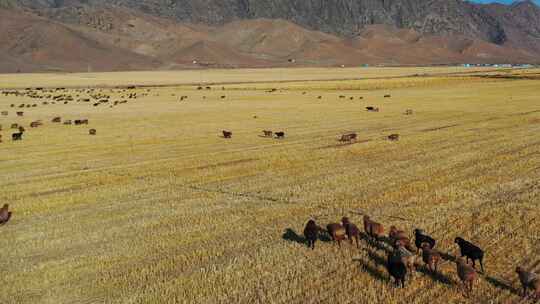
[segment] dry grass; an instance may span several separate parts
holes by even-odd
[[[0,95],[0,110],[10,110],[10,116],[0,116],[4,141],[0,146],[0,203],[9,203],[15,212],[11,222],[1,228],[0,303],[428,303],[442,299],[446,303],[509,303],[518,301],[515,265],[539,268],[540,164],[539,81],[481,78],[464,75],[316,82],[264,83],[279,79],[234,71],[236,80],[223,76],[222,82],[261,82],[256,84],[219,85],[208,91],[186,86],[136,89],[149,95],[112,108],[76,102],[43,106],[40,100]],[[463,296],[452,261],[444,264],[438,277],[422,272],[404,289],[393,288],[383,264],[384,250],[368,247],[365,240],[359,250],[347,244],[341,251],[324,241],[312,252],[296,238],[311,215],[322,225],[346,215],[361,225],[361,212],[368,212],[377,221],[407,230],[422,227],[438,239],[438,249],[451,256],[458,253],[452,239],[458,235],[474,241],[486,250],[486,273],[480,279],[470,299]],[[68,74],[51,79],[30,74],[5,83],[7,87],[88,85]],[[165,74],[138,73],[136,80],[114,74],[95,74],[93,83],[120,84],[132,83],[157,84],[179,83],[177,79],[154,77]],[[11,142],[7,124],[28,122],[43,118],[45,126],[28,130],[22,142]],[[68,119],[89,118],[90,126],[66,126],[49,123],[54,115]],[[16,118],[9,103],[40,103],[40,107],[25,109],[25,117]],[[354,130],[360,135],[358,144],[345,145],[338,143],[339,134]],[[322,79],[306,70],[285,70],[288,79]],[[260,137],[262,129],[285,130],[287,139],[277,140]],[[416,69],[380,70],[382,77],[417,74]],[[326,79],[355,78],[353,72],[325,70]],[[219,71],[197,72],[217,83]],[[222,128],[234,131],[230,141],[219,137]],[[398,143],[382,139],[393,132],[402,135]],[[380,113],[365,112],[367,104],[381,107]],[[97,136],[87,136],[89,128],[97,128]],[[273,86],[280,89],[272,94],[264,91]],[[403,115],[406,109],[414,109],[414,115]],[[438,75],[456,71],[440,69]],[[179,103],[179,95],[190,97]],[[111,101],[121,94],[113,91]],[[184,78],[185,83],[200,81]]]

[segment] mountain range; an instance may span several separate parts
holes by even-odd
[[[480,4],[459,0],[138,0],[0,0],[0,72],[73,71],[101,71],[214,67],[326,66],[371,64],[394,65],[410,65],[472,63],[538,63],[540,59],[540,8],[531,1],[520,1],[510,5],[498,4]]]

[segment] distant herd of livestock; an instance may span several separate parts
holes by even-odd
[[[42,105],[54,104],[62,102],[66,104],[78,98],[76,102],[93,102],[93,106],[98,106],[102,104],[109,104],[111,96],[103,93],[102,90],[94,89],[79,89],[75,90],[74,95],[65,93],[66,88],[58,88],[52,89],[38,88],[34,89],[28,88],[21,91],[16,90],[12,91],[3,91],[2,94],[6,96],[28,97],[34,99],[50,99],[51,101],[43,101]],[[135,92],[128,92],[136,88],[134,85],[118,91],[125,94],[120,98],[128,98],[123,100],[117,100],[111,103],[110,108],[122,104],[127,103],[127,99],[134,99],[148,95],[149,90],[139,95]],[[10,128],[19,131],[11,134],[12,141],[19,141],[23,139],[23,135],[26,129],[17,123],[12,123]],[[267,130],[263,130],[263,137],[271,138],[275,135],[276,139],[285,139],[285,133],[284,131],[274,132]],[[342,135],[339,141],[351,143],[356,141],[358,137],[356,133],[353,132]],[[88,119],[64,120],[63,125],[79,125],[88,124]],[[231,130],[222,130],[223,139],[231,139],[233,134]],[[36,128],[44,124],[41,120],[30,122],[30,128]],[[35,104],[19,104],[17,108],[33,108],[39,106]],[[399,140],[399,134],[390,134],[387,138],[393,142]],[[379,112],[379,107],[367,106],[366,110],[370,112]],[[61,123],[61,117],[54,117],[51,121],[54,123]],[[96,129],[89,129],[89,135],[97,135]],[[9,111],[1,111],[1,116],[9,116]],[[22,117],[25,113],[22,111],[16,111],[16,115]],[[199,86],[196,90],[211,89],[211,87],[205,87]],[[189,96],[180,96],[179,102],[185,100]],[[83,93],[87,94],[90,98],[83,98],[79,95]],[[410,115],[413,113],[411,109],[407,109],[405,114]],[[268,91],[270,93],[277,92],[276,88]],[[387,94],[383,98],[389,98],[392,96]],[[17,107],[15,104],[11,104],[11,108]],[[2,134],[0,134],[0,144],[2,141]],[[342,94],[339,98],[346,98]],[[2,126],[0,123],[0,131],[2,131]],[[221,99],[227,97],[223,95]],[[322,95],[317,98],[321,99]]]
[[[435,249],[436,240],[421,229],[414,229],[414,242],[409,238],[406,232],[394,226],[390,227],[387,237],[384,233],[384,226],[380,223],[374,221],[367,214],[363,218],[364,233],[368,244],[380,244],[380,241],[387,240],[393,248],[387,253],[386,267],[390,275],[398,286],[404,287],[408,272],[412,278],[420,260],[424,262],[428,270],[433,273],[437,273],[439,264],[443,259],[443,255]],[[341,247],[341,242],[348,239],[352,245],[355,241],[358,248],[361,230],[347,217],[343,217],[340,223],[329,223],[325,229],[321,227],[312,218],[307,223],[303,232],[308,247],[314,250],[316,241],[321,239],[322,234],[328,234],[334,243]],[[454,241],[460,249],[461,257],[456,258],[456,266],[458,277],[462,282],[467,294],[473,291],[473,283],[477,278],[476,261],[479,261],[482,273],[484,273],[484,251],[476,245],[460,237],[456,237]],[[524,297],[528,297],[528,291],[533,290],[532,296],[536,300],[540,300],[540,275],[526,270],[522,267],[517,267],[515,270],[522,285]],[[421,257],[417,256],[421,249]],[[468,264],[470,259],[472,262],[472,266]]]
[[[137,99],[138,97],[147,96],[148,93],[139,94],[135,92],[128,92],[136,87],[127,87],[129,88],[119,90],[119,92],[125,94],[119,97],[125,99],[110,102],[111,96],[103,93],[102,90],[92,88],[86,89],[78,89],[74,91],[74,95],[66,93],[66,88],[47,89],[43,88],[37,88],[33,89],[29,88],[21,91],[17,90],[11,90],[1,91],[2,95],[6,96],[27,97],[33,99],[47,99],[51,101],[44,101],[40,104],[44,106],[59,103],[67,104],[73,101],[85,103],[91,103],[95,107],[104,104],[110,104],[111,108],[128,102],[128,99]],[[26,129],[18,123],[12,123],[9,128],[19,131],[11,134],[12,141],[19,141],[23,139],[23,135]],[[73,120],[64,120],[63,125],[88,125],[88,119],[77,119]],[[29,104],[22,104],[17,105],[11,103],[10,108],[34,108],[39,105],[35,103]],[[30,122],[30,128],[36,128],[44,124],[41,120]],[[61,117],[54,117],[50,122],[57,123],[62,123]],[[89,135],[97,135],[96,129],[88,129]],[[15,114],[19,117],[24,117],[24,111],[16,111]],[[8,116],[10,112],[5,110],[0,112],[0,116]],[[81,94],[88,94],[87,98],[82,97]],[[0,144],[2,141],[2,136],[0,133]],[[2,126],[0,123],[0,131],[2,131]]]

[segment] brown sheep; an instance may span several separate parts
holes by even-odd
[[[275,132],[276,138],[279,139],[283,139],[285,138],[285,134],[282,130],[281,132]]]
[[[398,135],[400,134],[392,134],[388,136],[388,139],[391,141],[398,141],[400,136]]]
[[[464,259],[460,257],[461,258],[458,258],[456,263],[458,276],[462,282],[464,286],[467,295],[471,293],[473,290],[473,286],[474,282],[477,278],[477,274],[475,270],[472,266],[468,265]]]
[[[396,246],[399,241],[408,251],[414,252],[416,250],[412,247],[412,243],[410,239],[403,230],[399,230],[395,227],[397,226],[391,226],[390,229],[388,236],[393,246]]]
[[[4,204],[2,208],[0,208],[0,225],[4,225],[5,224],[10,220],[12,214],[13,213],[8,210],[9,209],[9,205],[8,204]]]
[[[413,277],[415,272],[417,261],[417,256],[413,253],[405,248],[400,242],[398,242],[395,247],[395,253],[400,257],[407,268],[409,273],[410,273],[411,277]]]
[[[61,121],[61,117],[56,117],[52,119],[52,122],[55,123],[60,123]]]
[[[367,235],[376,239],[377,241],[380,238],[384,237],[384,228],[382,224],[372,221],[369,216],[366,215],[363,217],[364,229]]]
[[[31,128],[35,128],[43,124],[39,121],[33,121],[35,122],[31,122],[30,126]]]
[[[421,247],[422,249],[422,257],[424,262],[427,266],[429,271],[433,272],[437,272],[437,268],[439,263],[442,259],[441,255],[436,250],[432,249],[431,248],[429,243],[422,243]]]
[[[224,138],[228,139],[232,138],[232,132],[224,130],[222,132]]]
[[[96,135],[97,132],[96,129],[90,129],[89,131],[89,135]]]
[[[22,132],[21,133],[26,131],[24,127],[23,126],[19,126],[18,130],[20,131],[18,132]]]
[[[20,112],[16,112],[17,116],[23,116],[24,114],[24,112],[18,111]]]
[[[396,226],[395,227],[394,225],[390,227],[389,234],[389,238],[393,240],[396,240],[401,238],[405,238],[407,237],[406,233],[402,230],[398,230]]]
[[[347,237],[352,245],[353,243],[353,237],[356,241],[356,245],[358,249],[359,247],[359,237],[360,231],[356,225],[350,222],[349,218],[347,217],[343,217],[342,219],[342,223],[345,229]]]
[[[19,127],[20,126],[16,123],[12,123],[14,124],[11,124],[11,129],[18,129]]]
[[[517,267],[516,269],[516,273],[518,274],[520,282],[521,282],[523,290],[523,297],[527,297],[528,293],[527,294],[528,289],[532,289],[535,300],[539,300],[540,298],[540,277],[535,273],[526,271],[526,270],[521,267]]]
[[[3,111],[1,113],[3,116],[7,116],[8,115],[8,111]]]
[[[331,237],[334,243],[337,242],[339,247],[340,247],[342,239],[343,240],[345,240],[346,236],[346,231],[344,227],[341,224],[337,223],[332,223],[327,225],[327,230]]]
[[[357,140],[357,134],[355,133],[347,133],[342,135],[339,141],[344,142],[352,142]]]
[[[273,136],[273,132],[270,130],[263,130],[264,137],[271,137]]]

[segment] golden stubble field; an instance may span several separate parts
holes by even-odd
[[[246,73],[238,79],[225,78],[219,86],[219,72],[209,70],[210,91],[191,85],[135,88],[138,98],[129,100],[120,89],[95,89],[93,93],[110,95],[110,103],[76,102],[89,92],[75,89],[89,85],[198,83],[205,72],[91,74],[94,80],[86,82],[83,75],[65,75],[67,89],[38,95],[72,95],[73,102],[50,104],[51,100],[0,94],[0,111],[9,111],[8,116],[0,116],[2,140],[0,144],[0,204],[9,203],[14,215],[9,223],[0,227],[0,303],[520,303],[519,284],[513,269],[519,265],[540,271],[540,138],[540,89],[539,70],[487,71],[467,74],[459,69],[403,69],[372,71],[367,79],[355,80],[357,71],[301,69]],[[438,239],[437,249],[454,257],[459,251],[453,240],[457,235],[476,242],[486,251],[485,274],[481,275],[470,298],[463,297],[453,261],[444,262],[440,275],[430,275],[422,268],[403,290],[393,287],[383,263],[386,253],[361,241],[360,250],[347,244],[340,249],[328,242],[318,242],[313,252],[300,241],[304,225],[311,216],[321,225],[340,220],[345,214],[360,227],[363,212],[388,227],[393,224],[409,232],[420,227]],[[61,75],[3,75],[1,87],[61,87]],[[51,123],[55,115],[67,119],[89,118],[89,125],[76,126]],[[21,123],[26,129],[21,142],[11,142],[11,123]],[[356,145],[338,143],[340,134],[355,130],[360,137]],[[262,138],[262,129],[287,132],[284,140]],[[230,141],[220,137],[222,129],[234,132]],[[386,135],[400,133],[399,142],[385,140]],[[45,125],[30,129],[29,122],[41,119]],[[381,107],[379,113],[367,112],[365,106]],[[487,74],[513,76],[504,78],[479,77]],[[110,107],[114,101],[125,99],[129,102]],[[97,129],[97,136],[87,135],[90,128]],[[19,109],[21,103],[38,106]],[[15,115],[17,110],[26,112],[22,118]],[[402,114],[412,108],[414,115]]]

